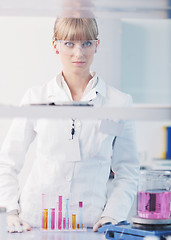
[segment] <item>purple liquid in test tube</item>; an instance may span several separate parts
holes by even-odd
[[[65,229],[66,224],[65,217],[63,219],[63,229]]]
[[[61,231],[62,227],[62,196],[59,196],[59,202],[58,215],[58,229],[60,229]]]
[[[54,230],[55,228],[55,208],[52,208],[51,213],[51,229]]]
[[[82,229],[83,229],[83,202],[80,201],[79,204],[79,228]]]
[[[152,219],[169,219],[170,215],[170,209],[171,193],[168,191],[156,190],[158,191],[145,191],[147,192],[140,191],[138,194],[138,216],[143,218]]]

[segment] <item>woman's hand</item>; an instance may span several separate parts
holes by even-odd
[[[117,224],[117,221],[115,219],[108,217],[103,217],[93,226],[93,230],[95,233],[98,229],[99,228],[104,224],[107,223]]]
[[[16,232],[20,232],[20,233],[24,231],[30,231],[31,229],[31,227],[25,222],[19,218],[18,214],[15,214],[15,211],[10,211],[12,212],[8,213],[7,217],[8,231],[11,233]]]

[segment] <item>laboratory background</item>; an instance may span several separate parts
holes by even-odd
[[[113,0],[79,1],[55,1],[51,0],[45,1],[16,1],[8,0],[4,1],[0,0],[0,118],[0,147],[6,135],[13,118],[9,116],[3,115],[2,107],[7,106],[17,106],[28,88],[47,82],[54,77],[61,66],[55,53],[52,45],[53,29],[54,22],[56,18],[62,11],[66,11],[67,16],[72,17],[79,10],[84,17],[89,16],[90,11],[95,16],[99,27],[99,33],[100,45],[95,57],[92,69],[98,72],[102,79],[112,86],[132,95],[134,104],[137,109],[152,107],[156,114],[156,119],[150,116],[145,111],[143,117],[135,119],[136,129],[136,137],[141,169],[154,170],[171,170],[171,136],[168,137],[171,125],[171,15],[171,1],[167,0],[125,0],[117,1]],[[19,181],[21,188],[23,187],[34,160],[34,149],[37,142],[33,142],[28,152],[25,164],[19,177]],[[137,207],[136,199],[128,220],[135,214]],[[167,117],[162,119],[163,108],[166,113]],[[96,239],[93,234],[89,239]],[[21,235],[18,239],[25,239]]]

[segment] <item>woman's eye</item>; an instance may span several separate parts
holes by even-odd
[[[65,46],[69,47],[73,47],[74,45],[74,43],[70,42],[65,42],[65,44],[64,42]]]
[[[89,47],[93,44],[92,43],[91,41],[85,41],[87,42],[83,42],[82,45],[84,47]]]

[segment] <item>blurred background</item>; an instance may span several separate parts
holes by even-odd
[[[60,71],[61,67],[58,56],[54,52],[52,45],[53,27],[56,17],[96,17],[99,27],[99,34],[100,44],[92,69],[100,75],[102,79],[114,87],[132,95],[135,106],[147,105],[158,106],[167,106],[171,104],[171,0],[165,0],[87,0],[32,0],[28,1],[18,0],[0,0],[0,104],[18,105],[27,89],[33,86],[41,84],[50,80]],[[142,168],[171,170],[171,160],[166,158],[166,127],[171,126],[171,119],[164,122],[156,120],[157,121],[136,121],[137,140],[138,150]],[[0,118],[0,146],[3,141],[12,120]],[[35,146],[32,146],[28,154],[26,162],[26,167],[27,171],[31,166],[30,162],[34,160],[33,150]]]

